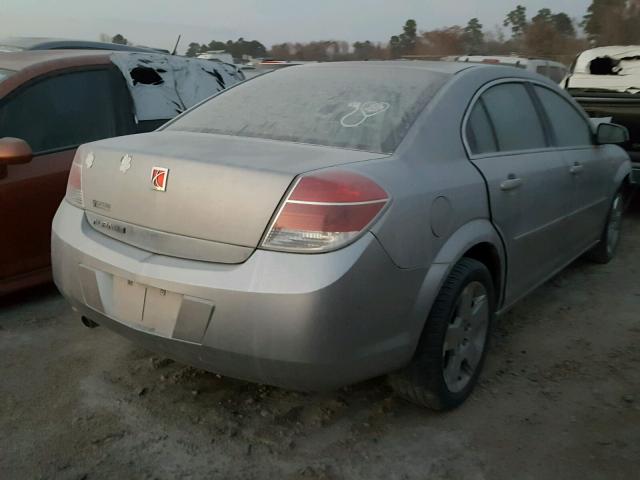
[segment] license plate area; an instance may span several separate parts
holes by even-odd
[[[81,273],[84,297],[87,304],[97,310],[118,321],[161,336],[171,338],[174,331],[183,301],[183,295],[157,288],[140,284],[131,280],[104,272],[94,270],[81,266]]]
[[[144,304],[144,309],[141,323],[147,330],[166,337],[171,337],[173,333],[180,310],[182,301],[182,295],[164,290],[151,287],[146,287],[146,296]]]

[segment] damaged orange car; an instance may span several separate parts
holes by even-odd
[[[54,50],[0,53],[0,296],[22,289],[50,281],[50,233],[53,216],[65,193],[68,174],[76,149],[80,144],[111,137],[151,131],[198,102],[244,79],[242,73],[233,65],[161,54],[101,51]]]

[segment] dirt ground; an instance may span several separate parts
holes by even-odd
[[[640,208],[636,208],[627,218],[619,256],[607,266],[596,265],[580,260],[539,289],[499,321],[493,336],[493,345],[479,389],[460,410],[438,415],[395,398],[383,379],[376,379],[331,393],[303,394],[226,379],[158,357],[103,328],[84,328],[52,286],[5,300],[0,306],[0,478],[123,479],[221,478],[316,479],[640,479]]]

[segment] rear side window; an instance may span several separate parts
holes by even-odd
[[[495,86],[487,90],[482,96],[482,100],[496,132],[498,147],[500,151],[515,151],[546,148],[547,144],[542,124],[531,98],[524,85],[519,83],[508,83]]]
[[[481,99],[475,105],[472,110],[467,123],[467,140],[472,153],[475,154],[483,154],[496,152],[498,149],[494,131]]]
[[[257,77],[223,92],[165,127],[169,130],[197,132],[288,141],[385,153],[392,153],[400,143],[415,120],[438,91],[452,77],[447,74],[393,64],[389,66],[332,66],[326,65],[289,67]]]
[[[560,147],[587,146],[592,144],[592,133],[590,127],[586,121],[571,104],[556,93],[544,87],[534,86],[535,90],[546,112],[553,129],[556,145]]]
[[[122,122],[118,122],[118,118],[122,118],[123,98],[113,98],[112,79],[109,69],[72,72],[46,78],[26,87],[0,105],[0,137],[10,136],[26,140],[36,154],[44,152],[72,148],[83,143],[115,136],[126,132],[122,131]]]

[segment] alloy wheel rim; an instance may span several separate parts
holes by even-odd
[[[487,291],[482,282],[474,281],[468,284],[459,295],[454,312],[448,326],[443,345],[443,369],[444,379],[448,389],[452,392],[459,392],[467,386],[473,377],[481,360],[485,347],[490,315]]]
[[[620,232],[623,210],[623,204],[621,196],[618,194],[615,198],[612,206],[609,221],[607,228],[607,251],[609,255],[613,254],[618,244],[620,236]]]

